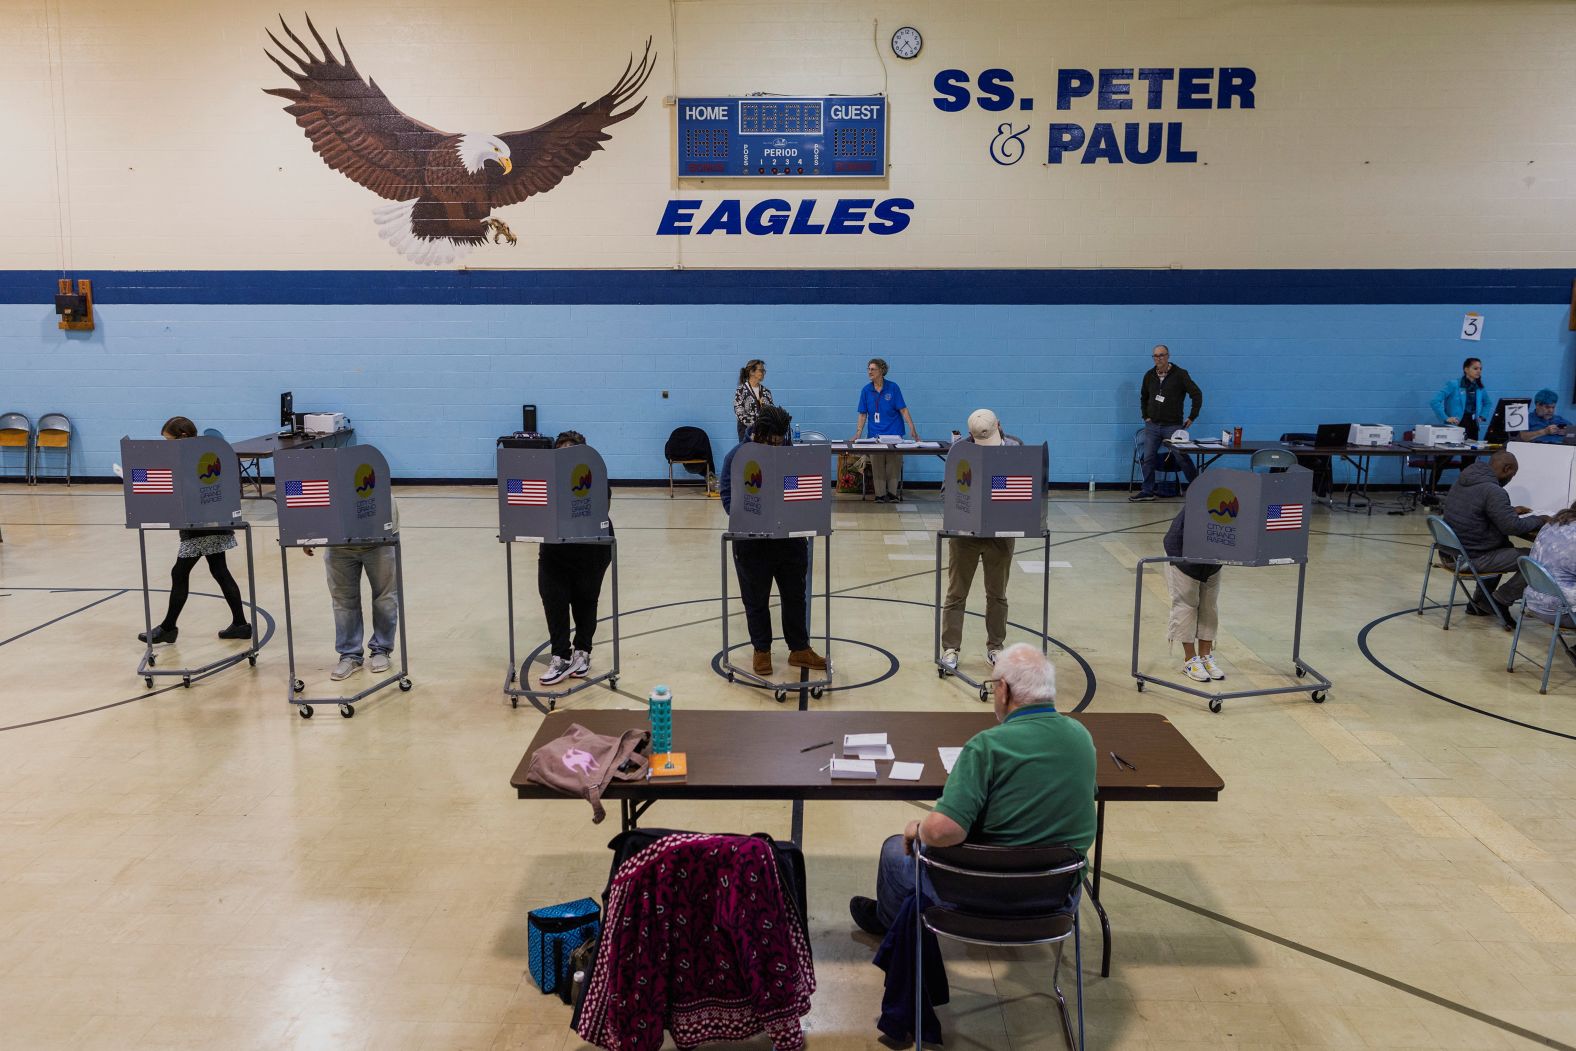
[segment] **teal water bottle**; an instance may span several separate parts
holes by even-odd
[[[672,751],[672,693],[666,685],[657,685],[652,690],[648,698],[648,707],[651,730],[651,750],[653,754],[664,754]]]

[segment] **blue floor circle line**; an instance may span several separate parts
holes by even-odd
[[[1480,708],[1437,692],[1412,681],[1387,666],[1375,656],[1369,644],[1369,636],[1373,629],[1386,622],[1396,618],[1416,614],[1416,609],[1408,608],[1376,618],[1361,629],[1357,637],[1358,646],[1364,657],[1376,668],[1400,682],[1425,695],[1473,713],[1534,731],[1576,742],[1576,735],[1530,723]]]

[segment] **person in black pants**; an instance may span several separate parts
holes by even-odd
[[[762,678],[773,674],[772,651],[773,634],[769,608],[772,584],[775,580],[782,607],[783,637],[790,651],[789,666],[824,671],[827,661],[810,646],[808,635],[807,585],[810,539],[801,538],[776,539],[740,539],[733,542],[733,556],[748,629],[754,651],[753,672]],[[756,443],[781,446],[790,444],[791,415],[778,406],[761,407],[750,435]],[[731,465],[742,444],[729,451],[720,472],[720,494],[725,512],[731,512]]]
[[[1141,388],[1140,406],[1144,424],[1142,465],[1143,479],[1141,490],[1130,497],[1131,502],[1156,500],[1155,477],[1160,445],[1177,431],[1189,428],[1201,412],[1203,397],[1200,389],[1186,370],[1171,363],[1166,345],[1156,345],[1151,353],[1154,367],[1146,372]],[[1198,469],[1185,453],[1173,452],[1188,482],[1197,477]],[[1191,410],[1184,415],[1184,399],[1191,399]]]
[[[598,606],[603,580],[612,560],[611,544],[555,543],[539,545],[538,588],[549,632],[551,655],[547,671],[538,678],[541,685],[552,685],[567,677],[585,678],[590,672],[592,647],[598,616]],[[587,440],[578,432],[571,430],[559,433],[554,442],[554,449],[585,445]],[[522,667],[521,682],[528,677]]]
[[[138,632],[138,642],[175,643],[179,631],[177,623],[189,595],[191,571],[199,561],[206,559],[211,574],[230,608],[231,623],[217,633],[220,639],[251,639],[253,629],[247,622],[239,587],[227,565],[225,552],[237,546],[233,530],[223,529],[179,530],[180,544],[176,560],[171,572],[171,586],[167,611],[162,622],[154,627],[150,637],[148,632]],[[196,425],[187,417],[175,416],[166,421],[160,434],[166,441],[197,437]]]

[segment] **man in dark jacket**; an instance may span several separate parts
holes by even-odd
[[[1134,501],[1156,500],[1155,475],[1160,444],[1180,429],[1187,429],[1200,414],[1202,405],[1202,392],[1185,369],[1170,363],[1168,347],[1157,344],[1152,353],[1154,368],[1146,372],[1141,388],[1140,409],[1144,423],[1142,464],[1143,480],[1141,490],[1129,498]],[[1191,482],[1197,475],[1197,468],[1185,454],[1173,451],[1187,480]],[[1184,415],[1184,398],[1191,398],[1191,410]]]
[[[1532,514],[1528,507],[1513,507],[1504,488],[1517,473],[1518,465],[1515,455],[1504,451],[1494,453],[1487,462],[1477,462],[1463,470],[1444,501],[1443,518],[1456,534],[1479,573],[1483,574],[1483,583],[1466,609],[1469,615],[1494,616],[1492,601],[1507,607],[1519,599],[1527,584],[1517,569],[1517,558],[1526,551],[1511,544],[1511,537],[1530,538],[1545,521],[1545,516]],[[1498,584],[1501,573],[1510,575],[1503,585]],[[1492,596],[1484,593],[1485,586],[1493,592]]]

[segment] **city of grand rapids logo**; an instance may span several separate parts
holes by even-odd
[[[751,460],[746,463],[743,475],[743,481],[747,493],[754,496],[760,492],[763,484],[763,472],[758,462]]]
[[[956,483],[960,491],[967,492],[972,483],[972,470],[971,463],[967,460],[959,462],[956,474]]]
[[[592,485],[593,473],[588,464],[577,464],[570,473],[570,490],[572,497],[579,499],[589,496]]]
[[[221,460],[217,454],[210,452],[202,455],[199,459],[197,465],[197,478],[200,484],[208,485],[217,483],[220,479],[222,471]]]
[[[1227,525],[1234,525],[1239,514],[1240,506],[1237,495],[1228,488],[1220,487],[1211,491],[1208,497],[1206,507],[1210,519],[1218,524]]]
[[[374,468],[369,464],[358,465],[354,475],[354,489],[358,498],[366,499],[372,496],[376,487],[376,477]]]

